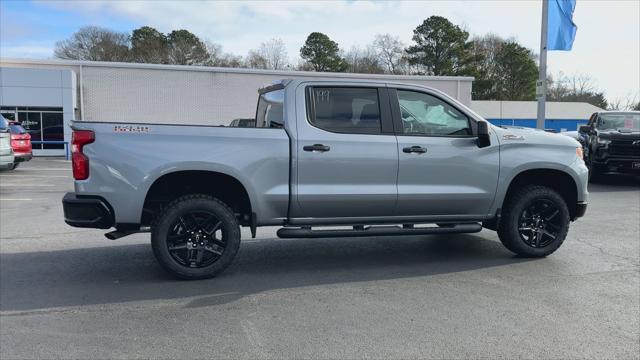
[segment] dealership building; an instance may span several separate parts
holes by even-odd
[[[250,118],[254,116],[258,89],[278,80],[290,78],[315,79],[327,76],[348,79],[369,79],[416,84],[438,89],[457,99],[494,123],[535,127],[535,102],[471,101],[472,77],[447,77],[308,72],[145,64],[56,60],[0,59],[0,110],[3,116],[20,121],[35,141],[44,141],[44,144],[34,144],[34,155],[53,156],[66,154],[64,141],[70,142],[69,122],[73,120],[142,123],[176,123],[206,125],[227,125],[235,118]],[[547,127],[559,130],[575,130],[578,124],[585,122],[592,113],[601,109],[583,103],[547,103]]]

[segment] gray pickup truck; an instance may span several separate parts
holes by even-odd
[[[470,233],[486,228],[497,231],[505,247],[521,256],[540,257],[553,253],[564,241],[570,222],[584,215],[587,205],[587,171],[579,142],[568,137],[532,130],[504,129],[493,126],[462,104],[439,91],[421,86],[383,82],[325,79],[313,81],[287,80],[259,90],[255,128],[208,126],[113,123],[77,121],[73,123],[72,164],[76,190],[63,198],[65,222],[75,227],[116,228],[105,236],[114,239],[137,232],[150,231],[153,253],[165,269],[179,277],[189,279],[210,278],[230,265],[240,246],[240,226],[249,227],[254,237],[258,226],[281,226],[277,233],[280,238],[299,238]]]

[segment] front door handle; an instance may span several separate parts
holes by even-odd
[[[330,150],[330,146],[325,145],[321,144],[315,144],[313,145],[309,145],[303,146],[303,150],[305,151],[312,152],[325,152]]]
[[[427,152],[427,149],[423,147],[419,146],[413,146],[409,147],[404,147],[403,150],[404,153],[411,153],[422,154]]]

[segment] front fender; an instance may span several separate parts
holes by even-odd
[[[492,208],[494,212],[502,207],[509,187],[516,177],[526,171],[533,170],[553,170],[562,172],[570,176],[573,180],[576,186],[577,196],[577,201],[582,202],[587,201],[587,185],[588,171],[582,159],[578,159],[575,152],[575,148],[566,145],[514,143],[501,144],[501,168],[496,195],[496,199]],[[550,179],[540,179],[547,182]]]

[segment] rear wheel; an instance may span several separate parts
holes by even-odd
[[[531,185],[520,189],[507,199],[503,212],[503,216],[499,224],[498,233],[500,239],[507,249],[521,256],[534,257],[544,257],[558,249],[565,239],[569,228],[570,216],[568,208],[562,196],[552,189],[544,186]]]
[[[228,267],[236,255],[240,244],[240,232],[238,223],[234,213],[228,206],[213,197],[205,195],[188,195],[179,198],[168,205],[153,225],[151,237],[152,248],[156,258],[165,269],[177,277],[185,279],[201,279],[214,277]]]
[[[13,164],[11,168],[11,170],[15,170],[19,165],[20,164],[16,162],[14,163]]]

